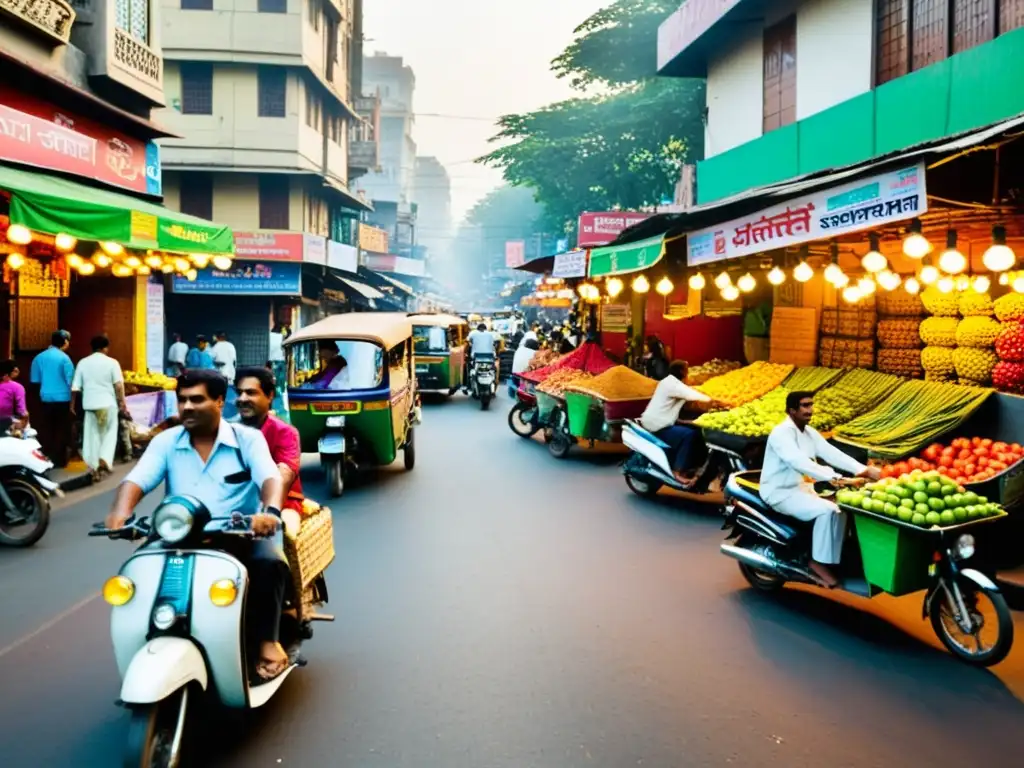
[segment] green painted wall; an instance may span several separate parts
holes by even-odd
[[[888,83],[827,110],[699,163],[697,168],[698,202],[707,203],[756,187],[817,171],[840,167],[907,148],[912,145],[994,123],[1024,112],[1024,79],[1020,74],[1024,53],[1024,27],[1004,35],[990,42]]]

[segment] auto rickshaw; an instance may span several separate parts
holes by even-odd
[[[458,316],[446,314],[416,314],[409,317],[412,324],[415,356],[417,388],[419,392],[439,392],[451,396],[461,387],[464,381],[465,343],[470,329],[467,321]]]
[[[361,470],[392,464],[401,449],[406,470],[412,470],[415,463],[415,427],[420,423],[411,322],[404,313],[351,313],[332,316],[293,333],[285,342],[288,377],[288,405],[291,422],[299,432],[302,452],[318,452],[327,476],[329,493],[334,497],[342,496],[346,479]]]

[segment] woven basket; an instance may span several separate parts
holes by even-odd
[[[296,594],[302,594],[319,575],[325,571],[335,557],[331,511],[326,507],[321,507],[317,512],[303,517],[300,531],[296,538],[284,537],[285,551],[289,561]]]

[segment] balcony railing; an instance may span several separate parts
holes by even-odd
[[[377,141],[351,141],[349,145],[348,161],[350,170],[361,170],[369,172],[376,169],[379,162],[378,154],[379,154]]]
[[[34,28],[56,42],[65,43],[69,41],[76,13],[70,4],[61,0],[0,0],[0,10]]]
[[[161,88],[162,72],[161,59],[150,49],[136,40],[119,28],[114,29],[114,59],[121,66],[133,72],[137,77],[148,82],[155,87]]]

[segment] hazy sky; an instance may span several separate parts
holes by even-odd
[[[365,0],[364,9],[365,54],[372,55],[376,50],[403,57],[416,73],[414,107],[417,114],[414,135],[420,155],[435,155],[447,167],[452,179],[453,212],[457,222],[476,201],[502,181],[499,173],[472,163],[473,159],[489,151],[487,140],[494,133],[493,120],[503,114],[526,111],[573,95],[566,82],[556,79],[548,69],[550,61],[572,40],[572,29],[611,0],[518,0],[512,3],[481,0]],[[450,117],[430,117],[431,113]]]

